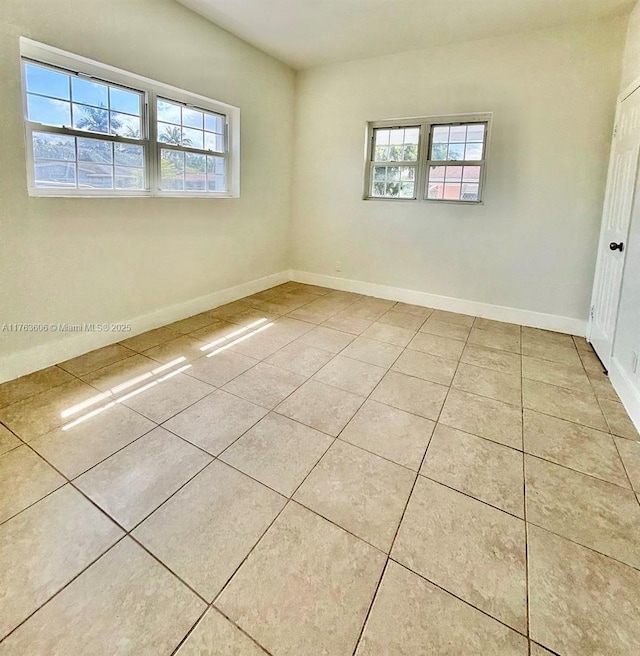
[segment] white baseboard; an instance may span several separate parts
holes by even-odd
[[[586,321],[573,318],[502,306],[431,294],[424,292],[360,281],[301,271],[291,271],[291,279],[298,282],[317,285],[397,301],[495,320],[581,336],[585,335]]]
[[[611,382],[621,401],[637,430],[640,432],[640,387],[631,380],[615,358],[611,358],[608,373]]]
[[[290,280],[290,271],[286,270],[258,279],[254,280],[160,309],[151,313],[132,318],[125,318],[108,322],[113,323],[130,324],[132,329],[128,333],[94,332],[72,333],[55,341],[11,354],[0,359],[0,383],[10,380],[81,355],[90,351],[122,340],[244,297]]]

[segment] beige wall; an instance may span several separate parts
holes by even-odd
[[[0,151],[0,324],[11,322],[107,322],[128,320],[282,270],[288,266],[290,215],[290,187],[295,74],[290,68],[213,25],[172,0],[89,0],[80,6],[73,0],[3,0],[0,21],[0,124],[3,130]],[[242,127],[241,198],[215,200],[142,198],[138,199],[37,199],[27,195],[19,58],[20,35],[240,107]],[[54,342],[60,336],[44,333],[0,333],[0,358]]]
[[[294,267],[305,271],[572,318],[581,324],[588,314],[616,96],[618,90],[626,17],[609,21],[313,68],[299,74],[297,87],[293,230]],[[371,119],[494,111],[484,206],[467,206],[361,200],[365,125]],[[335,273],[335,261],[342,262],[342,273]]]

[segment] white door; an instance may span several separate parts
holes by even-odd
[[[626,251],[625,250],[638,174],[638,161],[640,150],[640,88],[623,100],[618,108],[616,129],[612,146],[601,230],[588,333],[588,338],[605,367],[609,367],[615,332]]]

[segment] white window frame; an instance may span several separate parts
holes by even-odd
[[[233,106],[80,56],[26,38],[20,37],[20,46],[22,77],[22,92],[28,189],[29,196],[42,197],[91,197],[95,198],[136,197],[227,198],[240,197],[240,109]],[[130,89],[142,93],[144,101],[141,118],[141,139],[132,139],[68,128],[54,127],[28,121],[26,83],[24,75],[24,60],[30,60],[34,63],[61,69],[65,72]],[[33,131],[53,133],[141,145],[145,147],[146,190],[115,189],[85,189],[36,187],[32,135]],[[157,140],[157,98],[168,100],[225,116],[225,160],[227,189],[222,192],[160,190],[160,148],[166,148],[221,157],[220,153],[181,146],[171,146]]]
[[[453,204],[471,206],[483,205],[486,177],[486,170],[493,114],[489,112],[482,113],[445,115],[371,121],[366,124],[366,134],[363,200],[410,203],[423,202],[446,205]],[[428,159],[431,147],[432,131],[433,126],[445,126],[483,122],[486,126],[483,154],[483,159],[474,161],[432,161]],[[429,165],[452,165],[450,164],[481,166],[478,201],[471,201],[427,198]],[[416,162],[373,162],[375,129],[406,128],[418,127],[420,131],[418,150],[418,158]],[[375,196],[371,194],[372,179],[374,166],[387,166],[391,164],[399,166],[411,166],[416,169],[414,198],[389,197]]]

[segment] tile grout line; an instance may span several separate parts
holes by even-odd
[[[383,577],[394,549],[397,538],[409,505],[419,478],[419,473],[424,463],[438,422],[451,389],[451,387],[449,387],[443,401],[428,442],[424,452],[410,491],[408,495],[387,554],[386,560],[363,622],[353,651],[351,656],[355,656],[365,631],[382,582]],[[457,372],[459,365],[458,361],[452,380]],[[473,319],[472,326],[475,322],[475,318]],[[462,357],[462,351],[459,357]]]
[[[529,541],[527,515],[527,496],[525,443],[524,428],[525,424],[524,407],[524,362],[521,348],[521,404],[521,435],[522,457],[522,483],[523,487],[522,492],[524,528],[525,570],[525,615],[528,655],[531,651],[531,645],[530,641],[531,633],[531,616],[530,591],[529,560],[530,556],[529,551]],[[523,336],[521,327],[520,334],[521,346]]]

